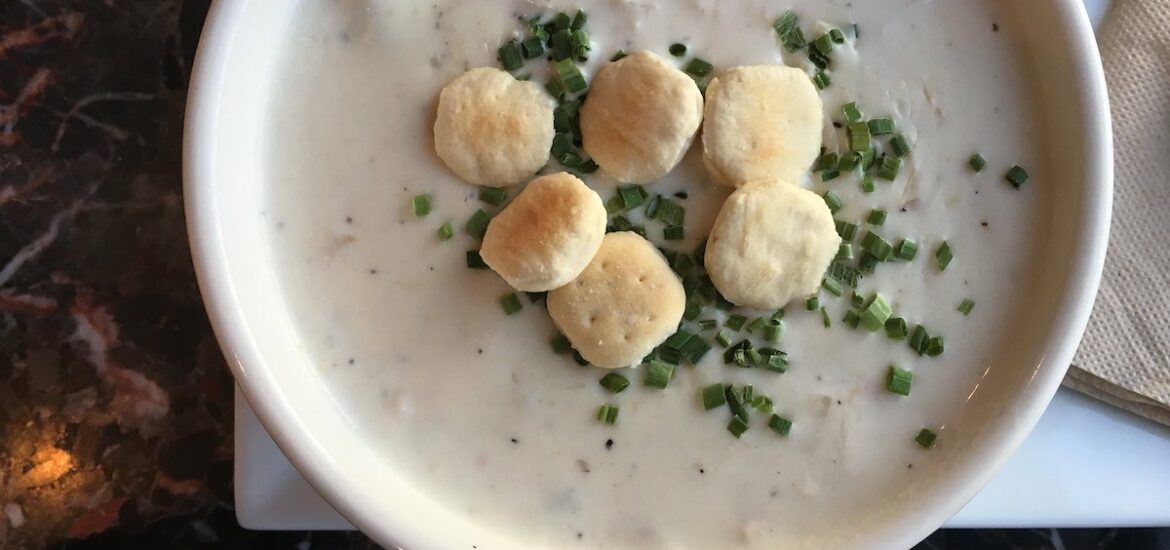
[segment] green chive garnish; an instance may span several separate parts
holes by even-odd
[[[657,359],[653,359],[643,367],[645,371],[644,385],[655,388],[664,389],[668,386],[674,371],[674,365]]]
[[[597,416],[597,420],[606,424],[615,424],[619,413],[619,407],[611,405],[604,405],[599,408]]]
[[[846,242],[842,242],[839,246],[838,252],[834,259],[834,260],[843,262],[852,260],[854,256],[852,243]]]
[[[518,296],[514,293],[508,293],[500,297],[499,301],[506,315],[512,315],[522,310],[523,306]]]
[[[495,187],[484,187],[480,189],[478,197],[480,201],[493,206],[499,206],[507,199],[507,193],[504,189]]]
[[[832,28],[828,33],[831,39],[834,44],[843,44],[845,41],[845,36],[842,30],[836,28]]]
[[[844,324],[848,327],[852,329],[858,328],[860,321],[860,315],[854,310],[848,310],[842,320]]]
[[[831,213],[835,213],[843,207],[841,199],[831,190],[827,190],[822,196]]]
[[[909,347],[915,351],[920,357],[926,354],[927,347],[929,340],[929,335],[925,328],[921,325],[917,325],[911,333],[908,342]]]
[[[852,241],[855,236],[858,229],[858,225],[846,221],[836,220],[835,226],[838,233],[844,241]]]
[[[723,385],[718,383],[706,386],[702,389],[701,394],[704,410],[711,410],[722,406],[727,403]]]
[[[822,152],[818,158],[812,170],[815,171],[820,171],[832,169],[838,166],[839,162],[837,153],[824,151],[822,147]]]
[[[904,157],[909,154],[911,150],[910,146],[905,138],[902,134],[896,134],[891,138],[889,143],[892,151],[896,157]]]
[[[842,112],[847,123],[855,123],[860,122],[863,118],[863,114],[858,107],[856,102],[851,102],[842,106]]]
[[[544,54],[545,50],[543,40],[536,35],[525,40],[522,44],[523,55],[525,59],[533,59],[539,57]]]
[[[938,436],[934,431],[924,428],[915,436],[915,442],[924,448],[929,449],[935,446]]]
[[[851,150],[857,152],[867,150],[870,146],[871,134],[868,124],[861,122],[848,124],[847,133]]]
[[[734,415],[727,426],[727,430],[733,435],[738,438],[749,429],[748,423],[743,419]]]
[[[714,69],[713,65],[703,59],[696,57],[691,60],[686,66],[684,70],[689,75],[700,78],[708,76]]]
[[[819,308],[822,318],[823,325],[826,329],[831,327],[831,319],[828,313],[826,308],[823,306]]]
[[[669,226],[682,226],[685,219],[685,208],[672,200],[667,198],[661,198],[657,206],[657,211],[654,217]]]
[[[745,408],[740,394],[733,387],[729,385],[724,387],[726,401],[734,416],[734,417],[739,418],[746,422],[749,419],[748,412]]]
[[[587,84],[582,74],[572,60],[568,59],[555,62],[555,71],[565,90],[575,94],[585,90],[587,88]]]
[[[889,181],[893,181],[896,179],[901,167],[901,159],[895,156],[886,155],[881,158],[877,171],[877,176],[882,179]]]
[[[579,9],[572,19],[570,24],[570,28],[574,30],[578,30],[583,28],[586,23],[588,18],[584,11]]]
[[[487,269],[488,267],[477,250],[468,250],[466,253],[466,264],[469,269]]]
[[[617,373],[611,372],[602,377],[599,381],[599,384],[604,388],[612,393],[620,393],[626,389],[630,383],[628,379],[622,375]]]
[[[557,61],[572,61],[570,58],[573,52],[572,35],[572,31],[566,28],[552,33],[549,43],[553,59]]]
[[[766,325],[767,321],[762,317],[756,317],[747,325],[746,329],[748,333],[754,334],[758,330],[762,329]]]
[[[831,278],[824,278],[822,281],[822,287],[828,291],[836,296],[841,296],[844,292],[844,287],[837,281]]]
[[[514,39],[507,42],[498,49],[498,59],[505,70],[509,71],[520,68],[523,64],[523,58],[522,49],[519,41]]]
[[[588,57],[588,53],[591,48],[589,36],[587,32],[580,29],[572,30],[570,42],[575,59],[579,61],[586,61]]]
[[[821,172],[820,177],[823,182],[827,182],[835,179],[840,176],[840,170],[836,169],[826,170]]]
[[[863,237],[860,244],[861,248],[879,260],[886,261],[890,259],[893,255],[893,249],[891,244],[879,235],[871,231],[867,231]]]
[[[644,203],[648,194],[641,185],[624,185],[618,187],[618,194],[621,198],[622,203],[624,208],[628,210],[638,207]]]
[[[733,330],[738,331],[742,329],[747,320],[745,316],[738,314],[732,314],[725,320],[724,326]]]
[[[898,317],[891,317],[885,321],[884,327],[887,335],[890,339],[899,340],[906,338],[907,334],[907,325],[905,319]]]
[[[752,385],[746,385],[742,387],[741,396],[742,400],[745,405],[750,405],[750,404],[754,397],[754,389]]]
[[[885,323],[892,314],[892,308],[880,294],[875,294],[860,315],[861,322],[861,326],[870,332],[876,332],[882,329]]]
[[[464,227],[465,232],[478,239],[482,239],[486,231],[491,219],[489,215],[482,209],[478,209],[467,222]]]
[[[712,319],[707,319],[699,321],[698,325],[701,331],[714,330],[718,325],[716,320]]]
[[[986,165],[986,161],[982,155],[978,153],[974,153],[968,161],[968,164],[973,171],[977,173],[981,172]]]
[[[806,40],[800,28],[797,15],[793,11],[788,10],[779,18],[773,24],[773,28],[786,50],[791,53],[804,48],[807,44]]]
[[[822,90],[830,86],[832,82],[831,76],[828,71],[821,69],[811,78],[818,90]]]
[[[857,264],[856,271],[860,274],[872,274],[876,269],[877,264],[881,262],[881,259],[868,252],[863,252]]]
[[[774,432],[781,436],[788,436],[793,422],[790,419],[774,414],[770,418],[768,425]]]
[[[553,98],[559,101],[564,95],[564,87],[557,79],[551,79],[546,82],[545,89]]]
[[[1004,176],[1006,181],[1016,189],[1020,188],[1029,178],[1028,172],[1023,168],[1017,165],[1013,165]]]
[[[910,371],[891,365],[888,370],[887,383],[887,388],[890,392],[905,396],[909,395],[913,379],[913,375]]]
[[[969,315],[975,306],[975,302],[968,298],[962,301],[956,309],[964,315]]]
[[[863,193],[870,193],[874,192],[875,188],[874,183],[873,176],[869,174],[862,175],[860,182],[860,187]]]
[[[572,19],[567,13],[559,12],[554,17],[552,21],[552,28],[555,30],[560,30],[569,29],[571,25]]]
[[[763,340],[769,342],[777,342],[780,340],[783,330],[783,324],[770,322],[764,326]]]
[[[681,226],[668,226],[663,228],[663,238],[668,241],[675,240],[682,240],[684,237],[684,228]]]
[[[861,162],[861,152],[851,152],[845,154],[840,157],[836,167],[837,171],[840,172],[847,173],[853,171]]]
[[[871,135],[882,135],[894,133],[895,129],[895,124],[893,120],[888,118],[869,119],[868,124]]]
[[[806,300],[806,311],[817,311],[820,307],[819,297],[814,295],[810,297]]]
[[[438,229],[436,233],[438,237],[441,241],[445,241],[449,240],[453,238],[454,232],[453,228],[450,222],[444,222]]]
[[[869,214],[867,221],[871,225],[879,226],[884,225],[887,218],[887,211],[883,209],[872,209]]]
[[[412,208],[416,217],[425,217],[432,211],[432,197],[428,194],[420,194],[412,197]]]
[[[906,261],[912,261],[915,257],[917,252],[918,246],[914,240],[908,239],[902,239],[897,246],[895,251],[895,255],[898,259]]]
[[[752,401],[751,406],[759,412],[763,414],[772,414],[774,403],[770,397],[763,395],[755,397]]]
[[[623,50],[619,50],[613,54],[613,55],[610,59],[611,62],[615,62],[620,60],[627,56],[626,52]]]
[[[927,341],[925,355],[931,357],[936,357],[942,354],[945,350],[945,341],[943,336],[933,336]]]
[[[851,295],[851,302],[852,306],[859,309],[863,307],[867,302],[864,296],[863,296],[855,290]]]
[[[833,50],[834,43],[830,34],[829,33],[825,33],[812,42],[812,46],[815,50],[823,55],[827,55]]]
[[[715,340],[718,345],[724,348],[729,347],[731,343],[731,338],[729,334],[721,330],[716,336]]]
[[[687,51],[686,45],[679,43],[674,43],[669,46],[669,52],[672,56],[677,57],[681,57],[685,55]]]
[[[953,259],[953,252],[948,242],[944,240],[935,252],[935,256],[939,270],[944,272]]]
[[[564,354],[572,349],[570,341],[563,335],[559,334],[550,340],[550,345],[554,353],[558,355]]]

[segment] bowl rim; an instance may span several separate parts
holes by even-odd
[[[420,533],[401,520],[376,513],[377,506],[365,506],[350,496],[349,487],[334,474],[338,466],[326,449],[307,444],[290,402],[278,396],[279,390],[269,377],[255,376],[247,366],[262,364],[263,351],[246,334],[246,318],[233,301],[234,291],[223,246],[224,232],[213,201],[214,187],[209,167],[215,162],[215,116],[228,94],[220,93],[227,81],[224,58],[230,53],[235,35],[242,31],[245,1],[214,1],[205,21],[189,83],[183,142],[184,203],[189,241],[201,295],[217,340],[245,397],[284,455],[315,489],[348,520],[384,545],[407,540],[429,547],[443,545],[438,535]],[[1072,67],[1081,127],[1096,130],[1084,133],[1084,213],[1078,253],[1069,264],[1068,290],[1059,301],[1064,315],[1055,320],[1043,347],[1045,364],[1032,381],[1033,398],[1022,404],[1014,425],[1004,427],[1001,441],[985,451],[987,462],[959,485],[951,505],[921,512],[927,520],[888,543],[909,547],[925,537],[973,498],[993,477],[1032,430],[1063,380],[1088,320],[1103,271],[1112,207],[1113,143],[1107,89],[1095,36],[1083,3],[1076,0],[1055,0],[1052,7],[1066,22]]]

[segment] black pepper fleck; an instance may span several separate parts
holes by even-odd
[[[478,354],[483,354],[484,352],[485,351],[481,348],[477,349],[477,351]]]
[[[605,447],[607,450],[612,448],[614,444],[614,443],[613,439],[607,439],[605,443]]]
[[[350,216],[347,216],[345,219],[345,223],[350,224],[352,224],[353,220],[354,219]]]
[[[843,127],[842,123],[835,121],[833,123],[834,128],[838,128],[839,129]]]
[[[510,438],[510,442],[514,444],[518,444],[519,442],[518,438],[512,437],[514,438]]]
[[[999,30],[999,26],[998,24],[993,22],[992,27],[993,32],[998,32]]]
[[[379,271],[375,268],[368,269],[370,274],[377,274],[378,272]]]
[[[982,221],[981,224],[982,227],[988,227],[989,225],[990,224],[986,221]]]
[[[355,364],[355,359],[353,358],[349,358],[348,360],[348,364],[352,365]]]
[[[705,474],[705,469],[703,468],[699,468],[699,473],[701,474]]]

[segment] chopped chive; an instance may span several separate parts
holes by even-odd
[[[763,340],[769,342],[777,342],[780,340],[783,330],[783,324],[775,324],[770,322],[764,326]]]
[[[876,158],[876,149],[871,146],[869,148],[859,152],[861,159],[861,163],[863,171],[868,170],[873,166]]]
[[[604,204],[607,214],[615,214],[623,210],[623,204],[620,196],[614,196],[607,200]]]
[[[806,311],[817,311],[820,307],[819,297],[815,295],[806,299]]]
[[[807,43],[799,24],[798,17],[792,10],[788,10],[773,23],[773,28],[777,35],[788,52],[795,52],[805,47]]]
[[[763,395],[759,395],[754,398],[751,404],[754,409],[763,414],[771,414],[773,410],[774,404],[770,397]]]
[[[523,64],[523,57],[521,45],[518,40],[513,39],[502,45],[498,50],[498,59],[504,69],[509,71],[520,68]]]
[[[739,364],[742,366],[744,361],[746,361],[746,351],[752,348],[751,341],[744,339],[726,349],[723,354],[724,364]]]
[[[846,286],[857,286],[861,276],[860,270],[852,267],[845,261],[832,261],[826,276]],[[863,252],[863,258],[870,255]]]
[[[839,246],[838,252],[834,259],[837,261],[845,261],[852,260],[854,256],[852,243],[846,242],[842,242]]]
[[[724,323],[725,327],[738,331],[742,329],[747,320],[745,316],[738,314],[733,314],[728,317]]]
[[[437,229],[436,233],[438,237],[441,241],[445,241],[449,240],[453,238],[454,232],[453,227],[449,221],[444,223]]]
[[[726,348],[730,346],[731,342],[730,335],[723,331],[720,331],[716,336],[715,340],[717,344],[721,347]]]
[[[860,164],[861,158],[861,154],[858,152],[851,152],[840,156],[840,157],[836,167],[836,171],[847,173],[852,171]]]
[[[821,172],[820,177],[823,182],[827,182],[835,179],[840,176],[841,172],[837,169],[830,170],[826,170]]]
[[[746,329],[748,333],[754,334],[758,330],[762,329],[766,325],[767,321],[762,317],[756,317],[747,325]]]
[[[830,74],[826,70],[822,69],[817,72],[812,78],[813,83],[819,90],[823,90],[831,85],[832,81]]]
[[[853,307],[860,309],[867,303],[866,298],[857,292],[855,290],[851,295],[850,300]]]
[[[748,412],[745,408],[740,394],[736,392],[733,386],[728,385],[724,387],[725,398],[728,405],[731,410],[734,417],[742,419],[746,422],[749,419]]]
[[[701,58],[695,57],[686,65],[684,72],[692,76],[700,78],[708,76],[714,69],[713,65]]]
[[[717,321],[713,319],[707,319],[705,320],[701,320],[698,324],[700,331],[704,331],[713,330],[717,328]]]
[[[944,337],[940,335],[941,336],[933,336],[927,341],[925,355],[931,357],[936,357],[942,354],[945,350],[945,342]]]
[[[620,60],[627,56],[626,52],[623,50],[619,50],[613,54],[610,59],[611,62],[615,62]]]
[[[867,219],[867,222],[872,225],[879,226],[884,225],[887,218],[887,211],[883,209],[872,209]]]
[[[893,181],[896,179],[901,167],[901,159],[895,156],[885,155],[881,159],[877,169],[877,176],[882,179],[889,181]]]
[[[890,392],[905,396],[909,396],[913,380],[913,375],[910,371],[891,365],[888,371],[886,387]]]
[[[543,40],[536,35],[525,40],[522,44],[523,55],[525,59],[533,59],[539,57],[544,54],[545,50]]]
[[[929,335],[925,328],[919,323],[910,334],[908,342],[909,347],[915,351],[920,356],[925,356],[929,339]]]
[[[420,194],[412,197],[412,209],[416,217],[426,217],[432,210],[432,197],[428,194]]]
[[[551,79],[546,82],[545,89],[554,99],[559,100],[564,96],[564,87],[557,79]]]
[[[620,407],[607,404],[600,407],[597,416],[597,420],[606,424],[614,424],[616,423]]]
[[[1018,189],[1029,179],[1029,174],[1025,169],[1017,165],[1013,165],[1004,176],[1006,181],[1015,188]]]
[[[687,51],[687,46],[683,44],[679,43],[674,43],[669,46],[669,52],[672,56],[677,57],[681,57],[685,55]]]
[[[620,393],[626,389],[630,383],[627,378],[620,374],[611,372],[602,377],[599,381],[599,384],[604,388],[612,393]]]
[[[904,136],[900,133],[894,135],[889,142],[893,154],[897,157],[904,157],[911,152],[911,148]]]
[[[823,325],[826,329],[831,327],[831,319],[826,308],[823,306],[819,308],[822,318]]]
[[[668,386],[674,370],[674,365],[661,360],[653,359],[645,367],[646,374],[644,380],[644,385],[655,388],[664,389]]]
[[[935,446],[938,436],[934,431],[924,428],[915,436],[915,442],[924,448],[929,449]]]
[[[871,135],[882,135],[894,133],[895,129],[895,124],[893,120],[888,118],[878,118],[867,121]]]
[[[712,347],[701,337],[697,335],[693,335],[683,346],[679,351],[692,365],[697,365]]]
[[[684,237],[684,228],[681,226],[668,226],[663,228],[663,238],[668,241],[675,240],[682,240]]]
[[[745,405],[750,405],[750,404],[754,397],[754,389],[752,385],[745,385],[742,387],[741,396],[742,400]]]
[[[841,110],[847,123],[855,123],[860,122],[863,118],[863,114],[857,105],[855,101],[843,105]]]
[[[817,160],[812,170],[815,171],[820,171],[832,169],[839,165],[838,155],[834,152],[825,152],[823,151]]]
[[[975,306],[975,302],[968,298],[962,301],[956,309],[964,315],[969,315]]]
[[[572,134],[567,132],[554,133],[554,135],[550,149],[551,155],[558,159],[574,151],[573,140]]]
[[[661,195],[656,194],[647,201],[645,211],[645,215],[648,219],[652,219],[656,218],[660,205],[662,199]]]
[[[824,278],[822,281],[822,287],[828,291],[836,296],[841,296],[844,292],[844,287],[837,281],[831,278]]]
[[[872,193],[875,188],[874,183],[873,176],[869,174],[862,175],[860,182],[860,187],[863,193]]]
[[[674,349],[660,347],[655,350],[656,358],[669,364],[677,366],[681,363],[682,359],[681,353]]]
[[[770,419],[768,425],[775,433],[781,436],[788,436],[793,422],[789,419],[776,414],[773,414]]]
[[[572,54],[572,31],[567,28],[555,31],[550,37],[549,44],[553,59],[557,61],[573,61],[569,58]]]
[[[892,257],[893,253],[893,248],[891,244],[875,232],[871,231],[867,231],[863,237],[860,244],[861,248],[872,255],[879,260],[886,261]]]
[[[787,371],[788,365],[787,355],[783,352],[778,352],[767,356],[765,368],[770,371],[774,372],[783,373]]]
[[[469,269],[487,269],[488,267],[477,250],[468,250],[466,253],[466,264]]]
[[[852,241],[855,236],[858,229],[858,225],[842,220],[836,220],[835,226],[838,233],[844,241]]]
[[[557,75],[565,90],[571,93],[578,93],[585,90],[587,85],[582,74],[572,60],[568,59],[555,62],[555,70]]]
[[[742,367],[749,368],[763,366],[765,362],[764,356],[756,349],[750,348],[745,350],[743,355],[744,357],[742,363],[736,362]]]
[[[807,54],[808,60],[816,67],[822,71],[828,68],[831,63],[831,59],[827,55],[823,54],[814,48],[809,48]]]
[[[860,321],[860,317],[856,310],[848,310],[842,320],[844,324],[848,327],[852,329],[858,328]]]
[[[857,264],[856,271],[860,274],[872,274],[876,269],[877,264],[881,262],[882,260],[869,252],[863,252]]]
[[[895,255],[898,259],[906,261],[912,261],[916,255],[918,247],[917,243],[913,240],[904,238],[899,243],[895,251]]]
[[[842,208],[842,203],[840,197],[835,194],[832,190],[827,190],[822,196],[831,213],[835,213]]]
[[[834,43],[830,34],[826,33],[812,41],[812,47],[818,52],[823,55],[828,55],[833,50]]]
[[[685,208],[681,206],[673,200],[666,198],[661,198],[658,205],[655,218],[661,221],[668,226],[682,226],[685,218]]]
[[[687,300],[684,311],[683,318],[688,321],[695,321],[700,315],[701,317],[703,311],[702,304],[694,300]]]
[[[507,199],[507,193],[505,189],[494,187],[482,187],[479,193],[478,199],[483,202],[493,206],[499,206]]]
[[[968,164],[973,171],[977,173],[981,172],[986,166],[986,161],[982,155],[978,153],[974,153],[968,161]]]
[[[525,294],[529,299],[530,303],[537,303],[547,298],[547,292],[525,292]]]
[[[465,232],[478,239],[482,239],[486,231],[491,219],[489,215],[482,209],[478,209],[467,222],[464,227]]]
[[[573,360],[580,366],[584,367],[589,365],[589,363],[578,350],[573,350],[572,355]]]
[[[587,32],[580,29],[572,30],[571,37],[571,45],[574,57],[579,61],[586,61],[588,57],[588,53],[591,48],[590,38]]]
[[[845,37],[844,32],[837,28],[833,28],[829,30],[829,35],[831,39],[834,44],[843,44],[845,41]]]
[[[558,355],[564,354],[572,349],[569,340],[563,335],[559,334],[550,340],[550,345],[554,353]]]
[[[571,25],[572,19],[569,15],[563,12],[558,12],[554,17],[551,23],[553,30],[560,30],[569,29]]]
[[[727,402],[723,385],[718,383],[706,386],[701,390],[701,394],[704,410],[711,410],[723,406]]]
[[[892,314],[892,308],[880,294],[875,294],[869,304],[861,313],[861,326],[870,332],[876,332],[882,329],[885,323]]]
[[[727,426],[727,430],[733,435],[738,438],[749,429],[748,423],[743,419],[734,415]]]
[[[500,297],[499,301],[506,315],[512,315],[522,310],[523,306],[518,296],[514,293],[508,293]]]
[[[907,325],[905,319],[898,317],[891,317],[884,323],[885,332],[890,339],[900,340],[906,338],[907,334]]]
[[[610,225],[613,231],[629,231],[633,226],[629,219],[622,215],[618,215],[613,218]],[[609,232],[609,228],[607,228],[607,232]]]
[[[855,152],[867,150],[870,146],[871,134],[869,126],[866,123],[860,122],[848,124],[847,133],[849,139],[850,149]]]
[[[944,240],[935,252],[935,256],[939,270],[944,272],[953,259],[954,255],[948,241]]]
[[[569,28],[576,30],[582,29],[586,23],[588,19],[587,15],[584,11],[579,9],[572,19],[570,23]]]
[[[644,203],[648,195],[644,189],[639,185],[625,185],[618,187],[618,194],[621,198],[624,208],[628,210],[638,207]]]

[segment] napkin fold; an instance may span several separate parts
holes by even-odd
[[[1110,240],[1103,278],[1088,326],[1064,385],[1170,427],[1170,209],[1170,30],[1170,3],[1166,0],[1117,0],[1098,35],[1110,99],[1114,134],[1115,188]]]

